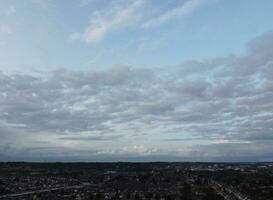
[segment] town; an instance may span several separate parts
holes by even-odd
[[[163,162],[145,163],[128,163],[124,162],[108,163],[21,163],[6,162],[8,163],[0,163],[0,199],[34,199],[39,200],[54,199],[73,199],[80,200],[95,199],[110,200],[114,199],[151,200],[273,200],[273,163],[182,163],[177,162],[167,163]]]

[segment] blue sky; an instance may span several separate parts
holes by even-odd
[[[0,102],[0,133],[2,137],[0,144],[0,160],[40,160],[110,160],[200,160],[204,161],[217,160],[256,161],[271,160],[273,152],[273,113],[271,108],[273,100],[273,80],[272,76],[273,34],[273,1],[267,0],[127,0],[1,0],[0,5],[0,94],[2,98]],[[67,151],[72,156],[66,157]]]
[[[188,59],[203,59],[211,57],[243,52],[245,44],[254,37],[271,30],[272,24],[272,2],[268,0],[250,2],[245,0],[236,1],[208,0],[197,1],[189,11],[182,11],[172,15],[165,21],[145,28],[145,24],[164,16],[177,8],[187,7],[186,2],[182,0],[166,1],[142,1],[134,7],[132,1],[108,1],[91,0],[86,2],[73,0],[65,1],[40,0],[18,1],[1,1],[2,14],[1,21],[2,26],[10,29],[9,33],[2,33],[1,42],[1,68],[7,66],[20,68],[24,67],[45,68],[57,68],[62,67],[76,69],[103,68],[110,67],[116,64],[125,64],[137,67],[168,67],[177,65]],[[121,17],[120,21],[110,25],[105,32],[88,42],[81,38],[73,40],[77,33],[83,34],[88,27],[97,28],[103,23],[113,23],[120,13],[127,10],[131,11]],[[97,24],[91,26],[92,20]],[[11,13],[4,13],[11,9]]]

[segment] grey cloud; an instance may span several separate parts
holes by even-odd
[[[75,139],[75,141],[86,140],[91,141],[121,140],[125,142],[128,138],[124,135],[132,136],[137,132],[141,140],[145,141],[145,137],[149,137],[156,131],[167,136],[169,132],[186,133],[194,138],[214,139],[221,138],[226,140],[257,143],[261,147],[272,140],[273,130],[273,64],[273,36],[272,32],[255,39],[248,44],[246,54],[209,59],[198,61],[193,60],[182,64],[178,69],[167,70],[161,69],[139,69],[126,66],[119,66],[106,70],[75,71],[64,69],[59,69],[43,75],[19,74],[20,73],[10,74],[0,73],[0,134],[7,142],[20,131],[34,136],[38,134],[53,135],[61,141]],[[74,136],[83,131],[88,135]],[[266,153],[270,153],[270,147],[266,146]]]
[[[122,135],[115,135],[105,136],[101,135],[99,136],[73,136],[58,138],[61,140],[69,140],[86,141],[110,141],[118,139],[120,139],[124,136]]]
[[[140,106],[140,113],[145,114],[157,115],[161,115],[167,112],[169,112],[173,111],[173,106],[169,104],[160,103],[160,102],[158,103],[147,103]]]

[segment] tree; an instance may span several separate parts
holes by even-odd
[[[153,196],[154,195],[150,192],[146,192],[144,195],[146,199],[151,199]]]
[[[205,197],[204,195],[203,200],[218,200],[217,196],[218,196],[214,189],[212,187],[208,187],[210,188],[207,188],[205,192]]]
[[[130,199],[131,198],[131,194],[129,193],[130,192],[126,193],[126,199]]]
[[[140,197],[138,193],[135,194],[135,199],[140,199]]]
[[[184,183],[184,185],[182,191],[181,190],[182,195],[182,199],[185,200],[192,200],[192,192],[191,185],[187,183]]]

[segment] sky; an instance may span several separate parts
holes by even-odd
[[[221,161],[252,162],[273,160],[273,0],[79,0],[0,0],[0,161],[160,161]]]

